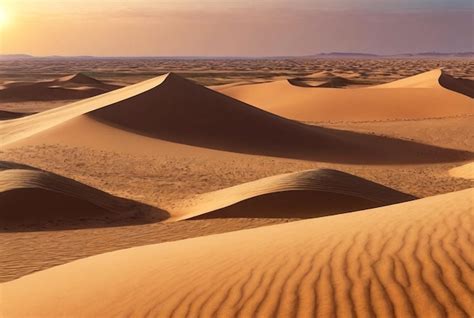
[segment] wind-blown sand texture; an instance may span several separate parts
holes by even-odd
[[[472,95],[473,86],[472,81],[454,78],[438,69],[386,84],[366,88],[338,89],[294,86],[288,80],[283,80],[260,84],[242,85],[215,90],[265,110],[284,117],[305,122],[339,122],[374,121],[419,119],[449,117],[474,114]]]
[[[474,281],[471,232],[473,215],[472,198],[474,191],[470,189],[381,208],[292,223],[124,250],[83,259],[24,277],[1,285],[3,315],[10,317],[68,316],[74,317],[159,316],[206,316],[315,317],[365,315],[384,317],[441,317],[446,316],[469,317],[474,315],[473,298]]]
[[[57,79],[32,82],[6,82],[0,86],[0,102],[48,101],[55,100],[70,100],[81,99],[105,93],[112,90],[119,88],[120,86],[105,83],[81,73],[65,76]]]
[[[194,218],[308,218],[365,209],[407,201],[415,199],[415,197],[349,174],[329,169],[317,169],[274,176],[199,195],[192,199],[184,202],[176,207],[177,213],[172,215],[171,220],[180,220]]]
[[[395,139],[307,125],[283,118],[238,101],[172,74],[168,74],[141,83],[75,103],[19,119],[0,122],[0,145],[7,146],[54,144],[59,140],[68,144],[74,143],[78,133],[84,141],[87,134],[95,137],[89,140],[89,144],[98,147],[107,147],[108,142],[100,142],[105,139],[120,141],[120,149],[135,146],[125,141],[133,139],[135,144],[140,140],[145,143],[141,148],[156,148],[151,143],[158,139],[178,143],[235,152],[330,162],[363,163],[367,164],[384,163],[390,164],[403,163],[447,162],[467,160],[472,157],[471,153]],[[70,140],[64,140],[69,134]],[[93,130],[101,129],[102,133]],[[109,133],[104,133],[106,127]]]
[[[89,227],[144,223],[154,221],[165,218],[168,214],[140,203],[116,197],[68,178],[27,166],[8,162],[0,161],[0,213],[1,229],[6,230],[29,230],[45,228],[49,230],[82,227]]]

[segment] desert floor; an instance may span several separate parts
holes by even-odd
[[[36,61],[33,68],[11,62],[0,62],[0,81],[6,89],[28,90],[30,99],[8,92],[0,103],[0,110],[28,115],[0,121],[0,206],[21,210],[25,225],[7,213],[2,218],[0,237],[0,291],[6,301],[5,316],[199,316],[310,316],[351,315],[461,317],[474,316],[473,204],[472,179],[474,102],[467,94],[474,89],[471,82],[474,66],[472,60],[200,60],[194,61],[114,60],[92,61]],[[356,120],[349,120],[343,110],[326,111],[323,119],[305,110],[328,91],[339,96],[341,91],[369,90],[378,99]],[[74,199],[83,200],[77,193],[91,192],[106,218],[96,222],[81,214],[71,222],[61,218],[76,201],[67,201],[75,190]],[[336,88],[288,86],[288,94],[297,94],[304,111],[299,112],[282,98],[274,106],[271,95],[286,94],[285,90],[272,91],[270,85],[291,79],[307,78],[309,83],[345,84]],[[146,220],[138,214],[122,219],[118,211],[109,218],[101,197],[112,205],[131,204],[138,209],[161,210],[167,217]],[[88,97],[47,100],[47,88],[36,83],[50,80],[64,85],[64,96],[79,91]],[[55,79],[80,72],[106,83],[109,100],[96,93],[99,83]],[[45,204],[44,190],[63,195],[64,204],[56,215]],[[423,85],[417,81],[392,88],[374,88],[422,73]],[[133,93],[119,88],[169,72],[176,73],[137,87]],[[403,113],[390,112],[392,100],[397,93],[403,94]],[[100,304],[81,307],[82,302],[94,303],[94,295],[104,295]],[[8,195],[28,188],[44,192],[21,192],[11,200]],[[79,100],[86,101],[81,105],[58,108]],[[440,76],[447,76],[450,88],[444,87]],[[314,174],[302,177],[297,172],[312,170]],[[175,111],[175,103],[191,107]],[[43,212],[53,218],[40,223]],[[44,95],[34,99],[36,88]],[[136,113],[130,106],[145,107]],[[430,108],[437,97],[438,109]],[[443,67],[438,75],[429,72]]]

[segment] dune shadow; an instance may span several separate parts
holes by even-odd
[[[46,231],[104,227],[145,224],[161,221],[169,217],[169,213],[163,210],[140,202],[116,196],[65,177],[25,165],[11,162],[0,161],[0,232],[37,231]]]
[[[265,194],[250,198],[223,208],[190,218],[187,220],[193,220],[223,218],[295,218],[302,219],[319,217],[344,213],[373,208],[380,206],[380,204],[363,198],[328,192],[318,191],[286,191],[281,192]]]

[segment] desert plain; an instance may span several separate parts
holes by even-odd
[[[472,189],[474,150],[474,63],[472,59],[401,58],[397,59],[144,59],[48,59],[0,61],[0,317],[468,317],[474,316],[474,193]]]

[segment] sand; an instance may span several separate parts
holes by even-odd
[[[76,220],[69,223],[63,220],[0,232],[0,276],[2,300],[7,302],[6,316],[76,316],[171,315],[208,316],[215,312],[217,316],[291,316],[298,313],[314,316],[358,314],[412,316],[426,310],[428,316],[472,316],[472,263],[470,252],[472,190],[430,197],[473,187],[468,175],[473,150],[472,114],[461,111],[469,99],[469,81],[429,73],[397,81],[438,62],[429,62],[367,61],[325,62],[328,71],[321,72],[309,62],[292,64],[291,71],[278,72],[279,67],[288,68],[288,61],[259,62],[261,77],[250,66],[253,62],[221,62],[221,66],[231,63],[218,74],[206,71],[206,65],[191,76],[199,83],[231,81],[230,73],[237,82],[216,89],[237,89],[259,81],[279,81],[294,89],[343,95],[360,90],[384,103],[402,95],[404,119],[388,107],[382,119],[321,121],[315,126],[279,116],[216,92],[172,73],[73,104],[59,101],[0,102],[0,108],[14,112],[42,112],[24,117],[0,122],[0,158],[17,167],[8,174],[9,192],[20,192],[8,211],[24,207],[25,219],[34,216],[40,221],[70,212]],[[156,210],[163,218],[148,220],[124,217],[129,211],[117,214],[117,222],[95,223],[94,219],[103,212],[89,193],[97,193],[100,200],[125,201]],[[57,80],[58,85],[81,87],[94,85],[94,79],[74,76]],[[37,175],[47,193],[20,193]],[[470,65],[451,61],[445,66],[454,74],[465,76]],[[70,192],[50,186],[64,181],[76,196],[72,202]],[[390,81],[389,87],[354,88]],[[446,105],[427,109],[440,96]],[[38,192],[37,181],[29,191]],[[193,61],[189,66],[209,63]],[[96,205],[80,209],[82,203]],[[321,85],[340,88],[311,87]]]
[[[367,315],[408,317],[417,315],[434,317],[449,316],[468,317],[474,315],[472,300],[472,243],[469,238],[472,231],[472,190],[462,191],[371,210],[199,238],[129,249],[87,258],[27,276],[1,285],[4,314],[10,317],[47,316],[89,317],[98,316],[196,316],[200,315],[209,316],[332,316]],[[101,295],[101,301],[97,301],[97,295]]]
[[[474,163],[472,162],[449,170],[450,175],[454,176],[454,177],[472,180],[474,180]]]
[[[466,90],[465,80],[453,78],[439,70],[435,70],[390,83],[367,88],[339,89],[295,86],[286,80],[277,81],[261,84],[242,85],[221,89],[215,88],[220,92],[237,99],[278,115],[288,118],[305,122],[345,122],[407,120],[449,117],[474,114],[472,98],[459,92]],[[442,85],[447,82],[446,88]]]

